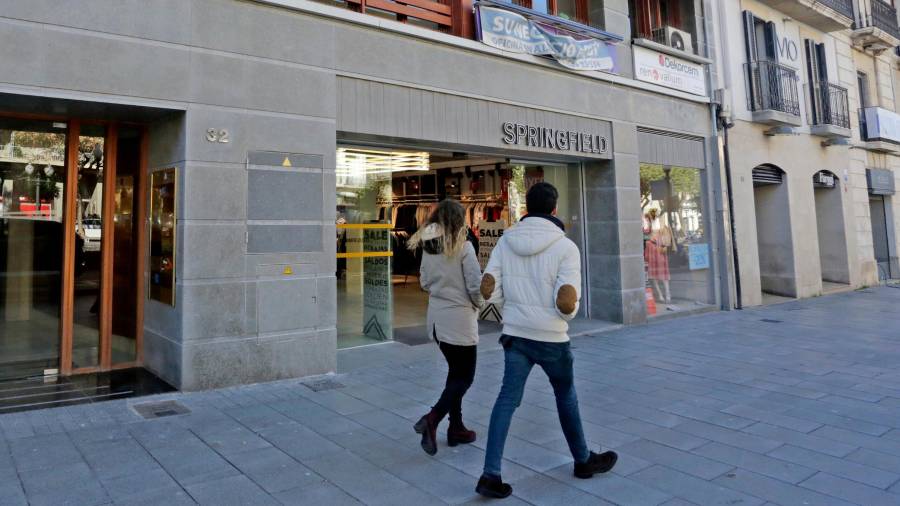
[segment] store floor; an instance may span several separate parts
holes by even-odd
[[[338,315],[337,320],[338,348],[347,348],[375,344],[382,341],[366,336],[363,331],[365,323],[364,318],[363,295],[360,291],[348,289],[347,285],[345,280],[339,280],[337,293]],[[400,332],[404,335],[408,334],[411,328],[424,327],[427,309],[427,301],[428,295],[420,287],[418,278],[414,276],[396,276],[393,288],[393,306],[394,310],[393,323],[394,333]]]

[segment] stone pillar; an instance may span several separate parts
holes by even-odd
[[[588,281],[592,318],[630,324],[646,322],[647,317],[644,286],[640,204],[640,180],[637,150],[637,135],[635,126],[616,123],[614,127],[615,154],[612,162],[592,162],[585,164],[584,176],[587,207],[586,219],[588,235],[587,256],[590,276]]]

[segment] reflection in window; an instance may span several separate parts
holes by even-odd
[[[640,180],[645,270],[647,285],[648,313],[652,315],[664,311],[680,311],[711,303],[710,252],[703,211],[703,180],[701,171],[697,169],[642,163],[640,167]]]

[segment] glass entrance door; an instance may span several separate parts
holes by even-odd
[[[63,227],[64,215],[63,200],[67,176],[65,163],[66,141],[66,124],[43,121],[0,119],[0,249],[0,379],[38,374],[58,369],[60,354],[59,340],[63,259]]]
[[[142,287],[142,254],[145,235],[140,225],[145,208],[141,196],[145,136],[140,128],[121,128],[112,124],[81,124],[77,121],[39,121],[0,117],[0,300],[0,380],[47,374],[90,372],[138,364],[140,350]]]

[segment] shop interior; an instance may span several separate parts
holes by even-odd
[[[458,199],[466,209],[466,221],[477,240],[482,269],[486,266],[491,250],[505,229],[515,224],[525,213],[525,191],[538,181],[549,181],[560,190],[559,217],[567,225],[567,233],[580,247],[582,243],[581,171],[575,166],[433,150],[423,151],[366,147],[342,146],[337,149],[337,228],[338,348],[347,348],[394,340],[412,345],[430,342],[425,325],[428,295],[420,288],[418,274],[422,252],[407,249],[407,241],[428,219],[435,205],[444,198]],[[490,306],[482,311],[483,332],[498,328],[499,310]]]

